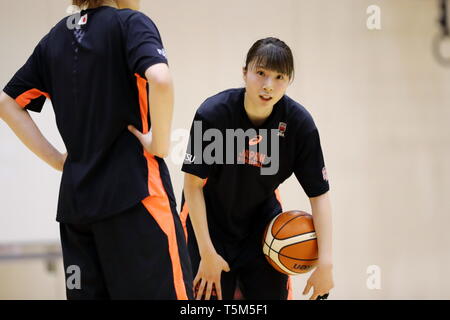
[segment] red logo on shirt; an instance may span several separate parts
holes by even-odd
[[[262,168],[264,164],[267,157],[267,155],[254,151],[247,150],[243,150],[238,156],[238,160],[239,162],[255,166],[261,168]]]
[[[285,132],[287,127],[287,124],[283,122],[281,122],[279,123],[278,132],[278,136],[283,137],[285,136]]]
[[[263,139],[263,136],[259,135],[257,135],[257,136],[253,138],[249,141],[249,145],[251,145],[251,146],[259,144]]]

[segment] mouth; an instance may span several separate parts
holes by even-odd
[[[267,102],[273,99],[271,98],[273,97],[266,95],[259,95],[260,99],[266,102]]]

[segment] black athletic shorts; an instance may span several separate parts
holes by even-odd
[[[223,300],[230,300],[238,298],[249,300],[285,300],[292,299],[292,294],[290,277],[275,270],[268,262],[263,254],[262,245],[262,240],[265,227],[270,221],[270,218],[266,218],[260,225],[256,227],[250,235],[239,243],[227,241],[218,237],[218,231],[210,228],[210,234],[215,248],[218,254],[221,255],[228,264],[230,268],[230,272],[222,272],[221,282],[222,296]],[[191,222],[189,216],[186,221],[186,228],[188,240],[188,247],[192,265],[193,275],[195,279],[200,262],[200,257],[198,248]],[[273,217],[282,211],[280,206],[273,212],[265,217]],[[212,295],[211,299],[217,298]]]
[[[193,299],[191,264],[186,246],[186,240],[177,212],[168,213],[163,216],[155,216],[150,213],[147,198],[137,205],[121,213],[102,221],[86,225],[60,224],[61,239],[66,277],[66,290],[68,299],[156,299],[160,300],[187,299]],[[75,278],[76,270],[79,270],[79,280]]]

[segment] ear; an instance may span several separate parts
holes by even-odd
[[[247,72],[247,68],[245,67],[243,67],[243,78],[246,82]]]

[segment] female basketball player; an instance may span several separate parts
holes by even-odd
[[[277,187],[294,172],[310,200],[319,247],[319,264],[309,279],[303,294],[307,294],[313,286],[312,299],[321,298],[333,288],[332,269],[331,211],[328,193],[329,186],[317,129],[311,116],[305,108],[284,94],[294,76],[294,63],[290,48],[281,39],[267,38],[256,42],[249,51],[243,73],[245,88],[227,90],[207,99],[196,112],[186,159],[182,169],[185,173],[184,194],[186,202],[183,207],[182,218],[185,223],[189,249],[195,278],[196,298],[210,299],[215,293],[219,299],[232,299],[237,285],[246,299],[292,299],[288,277],[276,271],[265,259],[262,252],[262,238],[265,227],[272,218],[282,211],[276,192]],[[243,145],[229,145],[244,132],[247,139]],[[223,148],[214,148],[220,141],[227,142]],[[217,138],[220,132],[223,138]]]
[[[177,212],[168,170],[163,159],[168,153],[173,104],[173,88],[164,48],[157,27],[147,16],[135,10],[139,8],[139,0],[77,0],[72,3],[85,9],[80,13],[64,19],[53,28],[40,42],[29,59],[6,86],[0,98],[0,116],[31,151],[54,168],[63,172],[59,197],[57,218],[60,228],[65,270],[78,270],[78,274],[67,273],[66,277],[72,279],[79,278],[79,282],[69,283],[66,291],[68,299],[192,299],[192,278],[188,254],[181,224]],[[61,154],[43,136],[29,115],[28,110],[40,112],[47,97],[51,100],[55,113],[57,125],[67,149],[67,155]],[[153,93],[148,100],[149,87]]]

